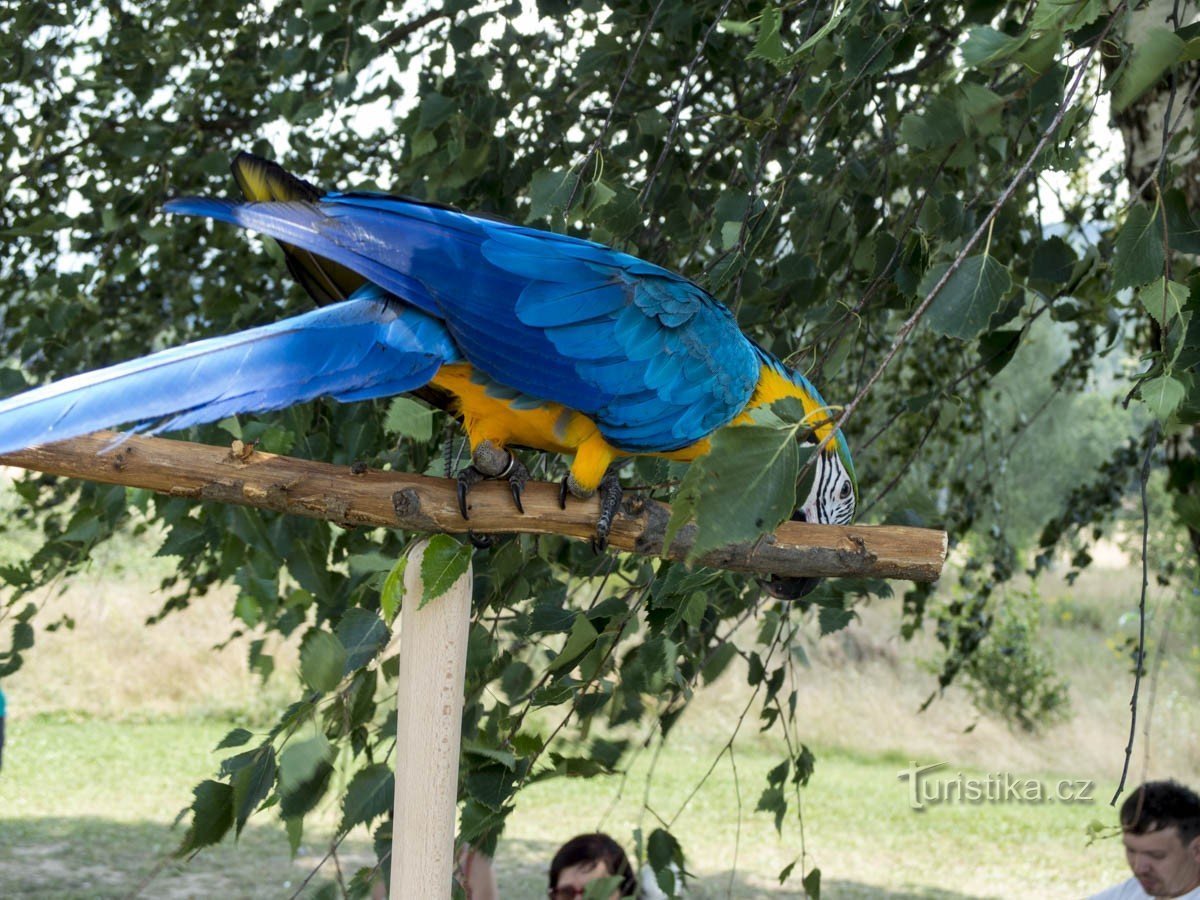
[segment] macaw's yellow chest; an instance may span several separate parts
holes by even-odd
[[[571,454],[589,438],[598,434],[596,426],[587,416],[550,401],[538,400],[500,385],[466,363],[454,363],[442,367],[431,381],[433,386],[451,395],[451,412],[461,416],[472,447],[487,439],[500,446],[516,445],[557,453]]]
[[[622,454],[604,439],[593,420],[587,416],[556,403],[531,397],[499,384],[466,363],[454,363],[442,367],[431,381],[431,385],[451,395],[450,411],[460,416],[473,452],[485,440],[499,447],[519,446],[556,453],[574,455],[570,470],[577,486],[586,491],[595,490],[613,460]]]
[[[442,366],[430,384],[450,396],[449,411],[461,417],[473,451],[485,440],[500,447],[520,446],[549,452],[574,455],[571,471],[576,483],[585,490],[594,490],[613,461],[623,456],[642,455],[619,450],[607,442],[591,418],[554,402],[534,398],[497,383],[464,361]],[[662,453],[646,453],[678,461],[690,461],[710,450],[709,440],[703,439],[688,447]]]

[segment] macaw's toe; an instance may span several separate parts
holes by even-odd
[[[608,537],[623,495],[623,491],[619,477],[615,471],[610,469],[605,475],[599,486],[600,513],[597,524],[597,530],[595,544],[597,550],[602,551],[607,548]]]
[[[457,497],[460,514],[465,521],[469,518],[467,498],[471,487],[486,479],[486,475],[473,465],[470,465],[461,470],[457,477]]]
[[[606,549],[610,531],[620,505],[623,493],[619,477],[615,469],[610,468],[603,476],[596,490],[584,488],[576,481],[574,475],[569,473],[560,481],[559,494],[560,508],[565,509],[568,494],[585,500],[598,492],[600,511],[597,523],[596,534],[592,542],[593,548],[600,552]]]
[[[797,600],[812,592],[823,579],[816,577],[803,577],[771,576],[767,579],[759,579],[759,583],[768,594],[776,599],[789,600]]]
[[[506,475],[514,504],[520,513],[525,514],[522,502],[522,496],[526,483],[530,477],[527,467],[517,459],[514,455]]]
[[[471,488],[482,481],[495,478],[503,478],[508,481],[514,504],[519,513],[524,514],[522,495],[530,475],[527,467],[510,451],[495,448],[489,441],[484,441],[472,455],[472,464],[461,470],[457,477],[457,496],[460,513],[464,519],[469,519],[467,498]]]

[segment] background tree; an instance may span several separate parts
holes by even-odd
[[[235,149],[253,149],[321,185],[392,190],[609,242],[687,274],[728,302],[754,337],[816,379],[829,400],[847,404],[866,520],[943,525],[960,545],[959,589],[934,608],[927,586],[905,592],[905,636],[932,619],[946,651],[940,686],[963,672],[985,691],[993,666],[970,663],[995,621],[994,596],[1036,544],[1042,565],[1064,544],[1086,566],[1088,544],[1116,527],[1150,472],[1165,471],[1171,504],[1159,531],[1190,537],[1193,552],[1164,557],[1160,578],[1193,579],[1200,520],[1194,489],[1199,349],[1193,133],[1200,40],[1186,2],[1139,8],[1106,0],[753,3],[715,2],[445,3],[417,13],[376,0],[258,5],[122,2],[0,4],[0,229],[0,386],[7,391],[192,338],[258,324],[307,307],[271,243],[158,212],[172,194],[232,192],[226,165]],[[694,688],[743,655],[765,725],[783,730],[789,749],[758,802],[782,817],[813,770],[802,721],[785,687],[791,636],[812,616],[824,633],[849,623],[856,599],[890,590],[883,583],[829,583],[802,604],[777,605],[743,577],[596,555],[577,542],[517,537],[474,553],[477,580],[468,674],[461,835],[492,846],[524,783],[614,770],[646,724],[665,740]],[[161,553],[179,557],[160,620],[219,583],[236,583],[238,631],[258,672],[272,671],[263,636],[303,632],[298,697],[265,736],[237,730],[223,743],[240,749],[196,793],[186,851],[240,830],[254,809],[277,802],[295,847],[306,815],[331,789],[334,759],[348,766],[341,831],[369,822],[387,837],[389,718],[376,704],[397,665],[382,653],[398,601],[395,566],[409,538],[32,476],[16,485],[45,544],[23,564],[3,570],[11,643],[0,655],[0,674],[14,670],[34,640],[32,590],[77,566],[116,528],[165,535]],[[464,455],[437,413],[401,399],[390,404],[317,404],[196,432],[211,443],[237,436],[301,456],[441,473]],[[625,480],[668,498],[684,473],[668,464],[638,463]],[[683,851],[663,828],[638,848],[660,872]],[[1113,108],[1129,160],[1104,171],[1105,114]],[[697,509],[698,526],[719,539],[723,522]],[[547,733],[529,726],[534,709],[561,723]],[[761,624],[754,640],[730,638],[752,616]],[[446,560],[463,566],[469,552],[446,540]],[[1029,630],[1005,624],[1004,641]]]

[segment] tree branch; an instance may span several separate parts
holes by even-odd
[[[400,43],[417,31],[429,24],[439,19],[452,17],[453,12],[443,9],[434,8],[429,10],[410,21],[399,25],[380,38],[376,45],[380,49],[388,49]]]
[[[334,465],[274,455],[235,445],[233,449],[173,440],[100,433],[0,456],[0,464],[82,479],[149,489],[172,496],[245,505],[331,521],[343,526],[389,527],[423,532],[552,533],[583,539],[592,539],[599,512],[597,500],[568,500],[566,509],[559,509],[557,484],[529,482],[523,499],[526,515],[516,512],[506,483],[488,482],[472,488],[468,522],[458,512],[455,481],[405,473]],[[876,577],[929,581],[938,579],[946,556],[946,532],[918,528],[871,526],[829,526],[787,521],[775,533],[750,544],[735,545],[702,555],[695,564],[739,571],[783,576]],[[608,540],[613,549],[684,560],[695,539],[695,526],[685,526],[667,551],[663,546],[669,506],[627,494]]]

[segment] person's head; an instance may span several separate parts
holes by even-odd
[[[618,876],[622,879],[618,888],[612,895],[613,899],[634,895],[637,887],[635,875],[623,850],[611,837],[602,833],[580,835],[571,839],[558,850],[552,861],[549,874],[549,897],[553,900],[577,900],[586,885],[594,881],[611,876]]]
[[[1127,859],[1133,874],[1147,893],[1159,897],[1176,897],[1200,886],[1200,795],[1173,781],[1156,781],[1143,784],[1128,797],[1121,807],[1120,816]]]

